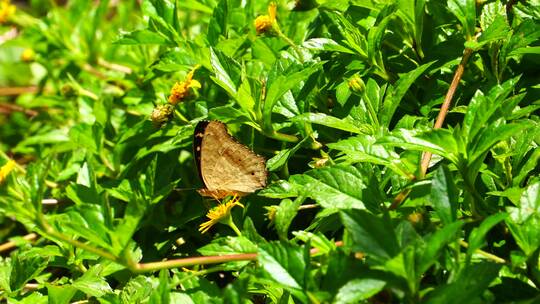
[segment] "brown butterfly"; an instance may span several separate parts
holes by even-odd
[[[228,133],[226,125],[219,121],[201,121],[196,125],[193,142],[195,158],[200,176],[206,188],[198,190],[201,195],[221,199],[230,195],[234,195],[243,196],[265,187],[267,183],[267,172],[264,158],[256,154],[244,145],[238,142]]]

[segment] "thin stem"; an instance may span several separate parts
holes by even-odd
[[[73,239],[64,234],[54,230],[43,218],[41,221],[46,233],[51,237],[64,241],[74,246],[98,255],[112,261],[124,265],[120,261],[118,257],[109,252],[89,245]]]
[[[12,241],[8,241],[0,245],[0,252],[3,252],[11,249],[16,247],[16,242]],[[24,240],[31,241],[35,240],[38,236],[36,233],[31,233],[22,237]]]
[[[298,58],[302,64],[304,61],[303,56],[301,51],[296,44],[280,30],[278,30],[278,36],[284,40],[294,49],[298,56]]]
[[[492,254],[479,249],[478,249],[474,252],[485,257],[486,258],[491,260],[496,263],[506,263],[508,262],[504,259]],[[469,248],[469,244],[463,240],[459,240],[459,244],[463,247],[465,248]]]
[[[211,256],[195,257],[171,260],[159,262],[141,263],[133,265],[135,266],[134,271],[139,273],[146,272],[150,272],[159,270],[164,269],[176,268],[189,266],[200,265],[214,264],[235,261],[249,261],[257,259],[257,253],[243,253],[241,254],[236,254],[217,256]]]
[[[298,142],[298,138],[295,136],[282,133],[275,131],[271,132],[273,133],[267,134],[266,134],[268,137],[282,141],[285,141],[294,143]]]
[[[233,229],[238,236],[242,236],[242,234],[241,232],[235,224],[233,220],[231,215],[230,214],[227,221],[227,225]]]
[[[317,208],[320,207],[316,204],[304,204],[306,205],[302,205],[298,207],[298,210],[304,210]]]
[[[38,90],[37,86],[30,86],[26,87],[0,87],[0,96],[15,96],[27,93],[36,93]]]
[[[436,129],[441,128],[444,122],[446,116],[449,110],[453,97],[465,70],[465,67],[469,59],[473,52],[473,50],[469,48],[466,48],[463,55],[462,59],[455,72],[453,78],[442,105],[436,121],[433,128]],[[431,152],[425,152],[423,155],[421,165],[421,177],[424,177],[427,171],[432,154]]]

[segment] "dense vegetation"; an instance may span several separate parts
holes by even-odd
[[[304,0],[271,2],[228,0],[57,1],[33,0],[26,4],[0,0],[0,267],[0,299],[12,303],[359,303],[537,303],[540,299],[540,227],[539,128],[540,6],[539,1],[409,0]],[[195,189],[203,188],[192,153],[193,128],[203,119],[223,121],[236,139],[266,158],[270,185],[254,194],[221,202],[201,197]]]

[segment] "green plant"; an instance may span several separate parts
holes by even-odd
[[[0,1],[0,238],[0,297],[11,303],[66,303],[86,301],[104,303],[361,303],[465,303],[538,302],[540,282],[540,181],[538,177],[540,149],[538,70],[540,33],[540,4],[536,1],[411,0],[389,1],[280,1],[275,4],[254,1],[218,0],[69,1],[64,5],[53,1],[35,0],[15,10],[7,0]],[[194,189],[201,188],[191,148],[194,125],[203,118],[224,121],[236,138],[267,158],[270,186],[245,198],[214,214],[227,216],[226,226],[215,222],[200,227],[214,201],[202,199]]]

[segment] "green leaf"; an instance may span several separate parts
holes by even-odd
[[[455,221],[457,217],[457,208],[459,193],[454,181],[453,177],[447,167],[443,166],[438,168],[432,181],[431,190],[431,197],[433,206],[443,224],[447,225]]]
[[[458,163],[459,157],[460,147],[454,135],[450,130],[444,129],[435,129],[427,131],[412,131],[404,129],[400,129],[393,132],[389,135],[377,140],[377,143],[392,146],[398,146],[408,150],[423,151],[428,151],[446,158],[454,163]]]
[[[413,70],[406,73],[400,75],[399,80],[395,83],[393,92],[385,98],[381,112],[379,114],[379,120],[382,126],[389,126],[392,119],[398,107],[406,93],[419,76],[420,76],[436,61],[433,61],[422,65]]]
[[[77,289],[71,286],[67,285],[57,285],[47,284],[47,292],[49,299],[49,304],[69,304],[77,291]]]
[[[359,126],[355,124],[353,120],[349,118],[341,119],[321,113],[306,113],[296,116],[291,120],[296,121],[309,122],[326,126],[332,128],[350,132],[354,133],[361,134],[371,133],[371,129],[369,126],[361,125]]]
[[[309,171],[302,175],[295,175],[290,177],[288,185],[282,184],[283,188],[280,190],[274,187],[262,193],[262,195],[277,197],[288,197],[302,195],[313,199],[324,208],[335,209],[363,209],[368,208],[374,210],[379,210],[380,194],[374,189],[368,188],[369,179],[365,172],[354,166],[336,165]],[[276,193],[270,194],[272,189]],[[278,190],[282,194],[277,194]]]
[[[463,27],[463,30],[467,40],[472,40],[475,33],[476,15],[476,4],[474,0],[448,0],[448,8],[457,18]]]
[[[226,253],[228,254],[243,253],[252,253],[257,251],[257,247],[248,239],[240,236],[241,237],[224,237],[213,240],[211,244],[206,245],[198,249],[197,251],[204,255],[209,256],[214,255],[218,255]]]
[[[474,50],[478,50],[484,45],[496,41],[506,39],[510,30],[510,29],[504,17],[500,15],[498,15],[489,26],[488,28],[484,30],[479,38],[475,41],[466,41],[465,46],[473,49]]]
[[[159,284],[158,279],[153,277],[149,277],[141,275],[139,275],[129,279],[118,295],[121,300],[121,303],[136,302],[142,302],[148,299],[154,289],[156,289]]]
[[[341,158],[353,163],[360,162],[365,162],[382,165],[388,167],[396,173],[408,178],[413,175],[400,158],[398,154],[391,149],[388,149],[384,146],[376,142],[375,136],[363,135],[351,137],[335,143],[326,144],[329,148],[343,152],[345,156]]]
[[[435,303],[456,303],[456,304],[474,301],[478,297],[482,294],[496,277],[502,265],[484,262],[469,266],[462,271],[461,272],[454,282],[447,285],[442,285],[429,294],[426,303],[434,304]]]
[[[53,219],[60,228],[61,226],[63,230],[82,237],[98,246],[109,249],[113,249],[110,237],[111,226],[105,219],[107,218],[102,206],[91,204],[81,204],[77,208],[59,216],[50,217],[52,221]]]
[[[292,66],[288,69],[283,71],[280,65],[282,62],[277,62],[274,68],[277,76],[268,79],[268,87],[263,109],[263,113],[264,125],[266,130],[273,130],[271,123],[271,119],[272,111],[278,100],[288,91],[295,87],[301,82],[308,78],[312,74],[319,70],[322,66],[322,64],[318,63],[305,66]]]
[[[540,223],[540,182],[536,182],[536,183],[529,185],[525,191],[522,194],[520,201],[519,206],[515,207],[506,207],[510,217],[506,219],[506,223],[510,231],[514,237],[518,245],[525,253],[528,256],[534,253],[540,246],[540,230],[537,228]]]
[[[281,243],[273,242],[260,246],[258,257],[258,261],[266,277],[274,281],[275,283],[288,289],[298,297],[303,298],[305,297],[302,292],[304,281],[305,271],[307,267],[303,249],[286,243]]]
[[[125,45],[141,45],[148,44],[165,45],[169,45],[173,43],[166,37],[157,33],[147,30],[136,30],[131,32],[122,34],[117,40],[113,42],[114,44]]]
[[[335,296],[333,303],[356,303],[360,301],[368,299],[379,292],[385,287],[386,283],[385,281],[381,280],[366,278],[360,278],[358,279],[354,279],[348,282],[340,288]]]
[[[216,84],[222,88],[231,96],[237,96],[237,88],[239,84],[240,66],[235,60],[218,51],[213,48],[210,48],[210,58],[214,74],[212,79]]]
[[[397,240],[396,236],[391,223],[384,218],[381,218],[362,210],[352,210],[348,211],[341,211],[340,213],[343,224],[351,240],[350,248],[354,251],[359,251],[372,256],[377,259],[383,261],[390,259],[398,254],[400,249]]]
[[[293,147],[288,149],[285,149],[280,151],[273,157],[266,162],[266,166],[269,171],[276,171],[280,169],[285,165],[286,165],[288,161],[304,144],[311,137],[306,137],[298,143]]]
[[[304,200],[302,197],[299,197],[293,201],[289,199],[285,199],[281,201],[280,205],[276,207],[275,220],[275,226],[280,239],[284,240],[288,240],[288,229],[294,218],[298,212],[298,208]]]
[[[102,268],[98,263],[98,265],[90,267],[84,274],[72,283],[72,286],[90,296],[100,297],[107,293],[112,292],[111,288],[105,279],[105,278],[100,275]]]
[[[171,290],[169,280],[169,270],[161,270],[159,274],[159,284],[156,288],[152,290],[149,301],[150,303],[163,304],[169,304],[171,300],[170,292]]]
[[[433,264],[437,262],[437,259],[441,253],[445,246],[452,242],[456,241],[459,236],[459,232],[464,223],[460,221],[456,221],[445,226],[438,230],[430,236],[425,242],[425,246],[418,247],[417,251],[418,251],[417,273],[420,274],[425,273]]]
[[[316,51],[339,52],[345,53],[354,54],[354,52],[348,48],[341,45],[335,41],[331,39],[327,38],[313,38],[303,42],[302,47],[311,50]]]
[[[506,213],[498,213],[490,216],[483,220],[479,227],[474,228],[470,233],[468,245],[467,254],[470,258],[476,250],[481,249],[484,244],[484,240],[489,230],[499,223],[507,218],[508,214]]]
[[[220,36],[227,36],[227,28],[228,6],[228,0],[221,0],[214,8],[213,13],[208,26],[208,31],[207,38],[210,45],[215,45],[218,43]]]
[[[11,263],[11,272],[9,276],[9,289],[12,291],[20,291],[24,287],[26,283],[40,275],[47,266],[48,262],[48,258],[38,255],[22,252],[24,253],[19,254],[15,254],[12,258]]]

